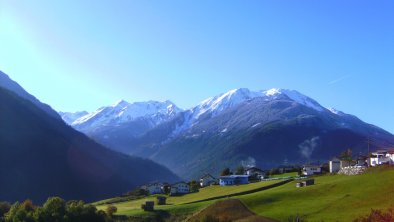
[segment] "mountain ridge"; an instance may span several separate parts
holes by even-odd
[[[201,172],[216,173],[226,166],[236,166],[246,159],[255,159],[259,167],[268,168],[278,165],[285,159],[294,164],[325,161],[350,147],[354,148],[355,153],[366,152],[366,138],[370,137],[384,144],[394,144],[394,135],[376,126],[364,122],[355,116],[330,108],[326,108],[313,99],[294,90],[290,90],[274,88],[267,90],[254,91],[244,88],[239,88],[208,98],[192,108],[185,110],[153,127],[144,127],[145,122],[131,122],[127,125],[113,127],[106,126],[95,132],[86,132],[90,137],[118,151],[152,159],[170,168],[183,178],[196,179]],[[143,128],[138,135],[130,132],[137,127]]]

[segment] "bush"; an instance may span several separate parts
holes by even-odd
[[[392,207],[388,208],[387,212],[382,212],[381,210],[377,210],[371,209],[371,211],[369,215],[360,217],[354,220],[354,222],[389,222],[394,221],[394,206],[390,206]]]
[[[3,221],[4,221],[4,215],[9,211],[11,207],[10,203],[6,202],[0,202],[0,222]]]
[[[109,205],[106,210],[107,215],[110,217],[114,216],[112,215],[115,214],[117,212],[117,208],[115,206],[111,205]]]

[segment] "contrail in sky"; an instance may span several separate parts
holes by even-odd
[[[335,84],[348,78],[352,76],[350,75],[347,75],[343,76],[339,78],[329,82],[328,85],[330,85]]]

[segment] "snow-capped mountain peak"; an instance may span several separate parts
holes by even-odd
[[[215,115],[226,109],[234,106],[246,101],[257,97],[261,97],[268,101],[279,98],[281,96],[285,96],[290,99],[297,103],[307,106],[321,112],[326,109],[312,99],[294,90],[290,90],[277,88],[273,88],[268,90],[256,91],[252,91],[246,88],[237,88],[239,89],[234,89],[216,96],[208,98],[192,109],[193,119],[198,119],[202,115],[206,113],[210,113],[213,115]]]
[[[278,88],[274,88],[268,90],[262,91],[263,94],[269,97],[275,97],[275,98],[280,95],[285,95],[292,100],[298,103],[319,111],[322,111],[326,109],[323,107],[318,103],[314,100],[302,94],[295,90],[282,89]]]
[[[113,104],[112,107],[124,107],[129,105],[131,104],[124,100],[119,100]]]
[[[237,88],[239,89],[234,89],[227,92],[214,97],[209,98],[203,101],[197,106],[192,109],[194,114],[195,118],[197,118],[205,113],[209,112],[218,113],[226,109],[245,101],[256,97],[261,96],[259,92],[253,92],[246,88]]]
[[[151,122],[154,126],[164,121],[168,120],[172,118],[178,113],[182,111],[182,109],[178,108],[175,104],[168,100],[163,102],[154,101],[140,102],[130,103],[124,100],[120,100],[112,105],[100,108],[93,112],[80,117],[71,123],[68,123],[78,129],[85,131],[95,129],[96,127],[107,126],[114,126],[129,122],[135,120],[139,119],[144,118]]]

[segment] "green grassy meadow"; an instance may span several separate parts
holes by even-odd
[[[364,174],[355,176],[333,175],[319,176],[314,178],[316,185],[300,188],[295,187],[296,181],[265,191],[239,197],[252,211],[260,215],[276,219],[283,221],[289,218],[289,216],[302,215],[309,221],[351,221],[359,216],[368,214],[372,208],[377,209],[385,209],[394,203],[394,168],[385,169],[384,168],[373,168]]]
[[[275,219],[281,221],[286,221],[291,216],[301,215],[309,221],[351,221],[359,216],[368,214],[371,209],[387,209],[390,205],[394,205],[394,168],[380,167],[369,169],[367,173],[355,176],[333,175],[315,176],[315,185],[307,187],[295,188],[296,180],[278,187],[245,195],[233,197],[240,200],[253,212],[261,216]],[[219,200],[214,200],[188,204],[188,203],[218,196],[228,195],[269,185],[279,181],[265,181],[246,185],[224,187],[214,186],[200,189],[200,192],[177,197],[168,197],[167,201],[167,205],[161,206],[154,205],[157,212],[153,213],[149,212],[143,212],[140,208],[141,204],[148,200],[155,200],[157,196],[152,196],[136,200],[114,204],[118,209],[118,215],[139,216],[151,216],[159,213],[163,215],[172,216],[185,219],[188,216],[198,212]],[[107,205],[98,205],[98,209],[105,209]]]
[[[215,186],[211,186],[199,189],[199,192],[181,196],[169,196],[167,200],[167,205],[161,206],[155,206],[155,209],[169,211],[174,213],[181,212],[189,213],[208,205],[214,201],[208,201],[200,203],[187,204],[185,203],[189,203],[219,196],[228,195],[250,190],[278,183],[278,181],[263,181],[261,182],[253,183],[245,185],[233,186],[222,187],[217,185]],[[147,197],[136,200],[112,204],[118,208],[118,214],[123,215],[132,215],[147,214],[141,210],[141,204],[145,203],[145,201],[155,201],[157,196],[156,194],[151,196]],[[105,209],[108,205],[97,205],[97,209]],[[101,201],[94,204],[99,204],[104,201]]]

